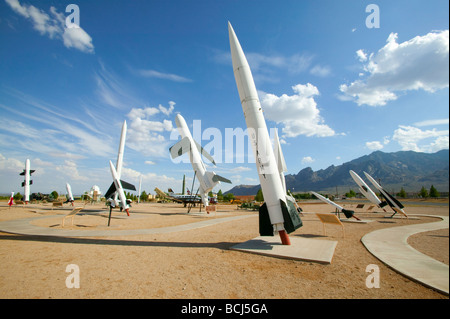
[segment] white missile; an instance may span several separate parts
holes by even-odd
[[[123,163],[124,150],[126,137],[127,125],[126,121],[124,121],[122,128],[119,146],[118,155],[116,165],[116,171],[118,175],[118,176],[120,180]]]
[[[73,204],[74,200],[72,193],[71,187],[69,183],[66,183],[67,196],[68,198],[67,197],[67,202],[69,202],[73,205],[71,206],[75,205]]]
[[[24,176],[24,182],[22,182],[22,186],[24,187],[24,200],[26,204],[29,202],[30,192],[30,185],[32,184],[32,180],[30,179],[31,175],[35,170],[30,170],[30,161],[28,158],[25,163],[25,168],[21,174],[20,172],[20,175]]]
[[[404,210],[403,211],[404,206],[396,199],[381,187],[372,176],[371,177],[368,173],[364,172],[365,175],[370,181],[374,186],[376,188],[379,190],[382,196],[393,210],[396,213],[399,212],[405,216],[408,217]]]
[[[300,227],[302,223],[295,209],[290,201],[286,201],[286,196],[275,156],[272,148],[270,144],[270,139],[263,113],[249,65],[240,44],[230,23],[228,21],[228,26],[231,54],[234,73],[238,91],[244,114],[248,130],[248,135],[251,142],[265,203],[260,210],[260,236],[267,236],[279,233],[283,245],[289,245],[290,241],[287,233],[289,233]]]
[[[121,181],[114,166],[110,160],[110,168],[113,179],[114,184],[120,200],[120,205],[126,212],[129,217],[129,207],[127,204],[126,198],[122,186]]]
[[[123,188],[131,190],[136,190],[135,186],[125,181],[121,180],[121,173],[123,165],[123,160],[125,144],[126,136],[127,124],[125,120],[122,127],[117,160],[115,170],[119,181],[120,181]],[[112,199],[117,206],[118,197],[120,197],[116,184],[113,182],[108,190],[105,194],[106,199],[112,198]],[[128,210],[127,213],[129,215]]]
[[[181,136],[181,140],[174,145],[169,149],[172,159],[182,155],[183,154],[188,152],[190,161],[196,176],[200,183],[199,194],[205,207],[209,205],[208,194],[218,183],[222,182],[231,183],[231,181],[223,177],[218,175],[214,172],[207,171],[200,154],[207,158],[211,162],[215,165],[215,162],[211,155],[207,152],[193,139],[185,120],[180,114],[177,114],[175,119],[176,125]]]
[[[381,202],[374,192],[368,186],[361,178],[361,177],[352,170],[349,170],[350,174],[353,179],[357,184],[358,185],[361,192],[369,201],[378,206],[381,208],[388,204],[385,202]]]
[[[317,197],[319,199],[326,203],[327,203],[335,207],[341,212],[348,218],[352,217],[358,220],[360,219],[355,216],[354,215],[354,211],[344,209],[344,208],[336,203],[325,197],[313,191],[310,191],[310,193]]]

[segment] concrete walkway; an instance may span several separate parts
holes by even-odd
[[[407,238],[413,234],[449,228],[449,216],[414,215],[418,216],[435,217],[443,220],[435,222],[387,228],[374,231],[364,236],[361,240],[363,244],[368,250],[371,253],[381,261],[402,274],[425,285],[448,295],[449,293],[449,266],[430,257],[412,248],[407,242]]]
[[[138,235],[149,234],[158,234],[176,232],[195,229],[209,226],[225,222],[237,220],[256,216],[258,215],[244,215],[220,218],[212,218],[197,222],[182,225],[147,229],[114,230],[113,228],[107,228],[100,230],[82,230],[60,229],[55,229],[33,225],[30,223],[34,220],[55,217],[63,217],[63,215],[47,215],[49,216],[44,216],[21,219],[4,221],[0,223],[0,231],[17,234],[28,235],[48,236],[69,237],[93,237],[116,236]]]

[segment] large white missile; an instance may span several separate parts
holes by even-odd
[[[67,197],[67,202],[70,202],[72,205],[73,207],[74,203],[73,204],[74,200],[70,184],[68,183],[66,183],[67,196],[68,198]]]
[[[289,245],[290,242],[288,234],[303,225],[294,207],[287,201],[276,159],[271,145],[268,131],[259,99],[249,65],[240,44],[230,23],[228,22],[229,37],[233,68],[238,91],[244,114],[248,130],[249,138],[251,142],[265,203],[260,210],[260,235],[264,236],[273,235],[279,233],[281,240],[284,245]],[[272,226],[268,227],[267,223]]]
[[[125,144],[126,137],[127,125],[126,121],[124,121],[121,132],[119,147],[116,165],[115,170],[117,177],[121,184],[123,188],[131,190],[136,190],[135,186],[127,182],[121,180],[121,173],[123,165],[123,160]],[[108,199],[112,197],[112,199],[117,206],[118,197],[119,199],[120,195],[117,189],[117,185],[113,182],[108,190],[105,194],[105,198]],[[128,216],[129,214],[127,209]]]
[[[379,183],[377,183],[375,179],[371,176],[368,173],[364,172],[365,176],[369,179],[374,186],[376,188],[379,190],[382,196],[394,211],[395,212],[392,216],[396,213],[399,212],[405,216],[408,217],[404,210],[403,211],[404,206],[396,199],[385,190],[383,189]]]
[[[114,184],[116,189],[116,193],[118,194],[120,201],[120,205],[126,212],[129,217],[129,206],[128,206],[124,192],[121,181],[114,166],[110,160],[110,168],[113,179]]]
[[[31,175],[35,170],[30,170],[30,161],[28,158],[25,163],[25,168],[21,174],[20,172],[20,175],[24,176],[24,182],[22,182],[22,186],[24,187],[24,200],[26,204],[29,202],[30,192],[30,185],[32,184],[32,180],[30,179]]]
[[[200,184],[199,190],[199,194],[205,207],[209,205],[208,194],[219,182],[231,183],[231,181],[223,177],[218,175],[214,172],[207,171],[200,154],[207,158],[211,162],[215,165],[215,162],[211,155],[207,152],[193,139],[185,120],[180,114],[177,114],[175,120],[177,128],[181,136],[181,140],[169,149],[172,159],[182,155],[183,154],[188,152],[191,165]]]
[[[381,208],[388,204],[386,203],[388,202],[381,202],[374,192],[370,189],[370,188],[361,178],[361,177],[352,170],[349,171],[349,172],[354,181],[357,183],[362,194],[371,202]]]

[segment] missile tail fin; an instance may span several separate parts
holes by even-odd
[[[287,233],[290,233],[301,227],[303,225],[298,213],[296,209],[291,201],[287,201],[286,203],[282,200],[280,198],[280,205],[281,205],[284,222],[284,227]]]
[[[259,232],[261,236],[274,236],[274,232],[273,227],[271,223],[266,203],[264,203],[259,209]]]
[[[189,138],[185,137],[182,139],[174,145],[169,149],[172,159],[174,159],[180,156],[189,151],[191,146],[189,140]]]

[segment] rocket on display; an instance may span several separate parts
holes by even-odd
[[[354,211],[345,209],[341,206],[327,198],[313,191],[310,191],[310,193],[314,195],[316,197],[324,202],[329,204],[337,208],[339,212],[341,212],[347,217],[345,218],[350,218],[352,217],[358,220],[360,220],[358,217],[354,216]]]
[[[105,195],[105,198],[109,200],[114,207],[119,206],[126,211],[129,216],[129,208],[128,204],[124,195],[122,195],[118,188],[119,184],[123,194],[123,188],[130,190],[136,190],[135,186],[131,184],[120,179],[123,164],[123,160],[124,150],[126,137],[127,125],[125,120],[122,127],[118,155],[117,159],[116,166],[114,170],[110,167],[113,178],[113,182],[108,190]],[[126,202],[122,202],[123,199]]]
[[[120,206],[127,214],[129,217],[129,206],[127,202],[126,198],[122,185],[122,183],[116,170],[114,166],[110,160],[110,168],[113,179],[113,182],[115,186],[115,191],[117,194],[120,201],[119,204]]]
[[[353,170],[349,170],[350,174],[353,179],[358,185],[362,194],[371,202],[381,208],[385,211],[383,207],[389,204],[385,201],[381,202],[377,196],[376,195],[360,177],[360,176],[356,174]]]
[[[26,204],[29,202],[30,194],[30,185],[31,185],[33,181],[30,178],[32,173],[36,171],[34,170],[30,170],[30,161],[28,158],[25,163],[25,168],[22,173],[19,174],[22,176],[24,176],[24,182],[22,182],[22,187],[24,187],[24,200]]]
[[[375,179],[371,176],[368,173],[364,172],[365,176],[369,179],[374,186],[376,188],[380,191],[381,195],[389,205],[394,211],[395,213],[391,216],[394,216],[397,212],[405,216],[405,217],[409,217],[407,215],[403,210],[404,206],[396,199],[385,190],[383,189],[379,183],[377,183]]]
[[[66,183],[67,197],[67,201],[65,202],[69,202],[73,205],[71,206],[74,206],[74,200],[70,184],[68,183]]]
[[[259,99],[250,68],[240,44],[230,23],[228,21],[228,26],[231,54],[234,74],[241,103],[248,130],[248,135],[251,142],[261,186],[265,202],[261,207],[259,213],[259,228],[261,236],[272,236],[278,232],[283,245],[290,245],[290,240],[288,234],[302,226],[302,222],[292,202],[286,198],[286,191],[283,183],[285,166],[284,159],[278,155],[278,162],[272,148],[268,131]],[[279,146],[275,151],[281,150]]]
[[[177,157],[189,152],[189,158],[193,169],[200,184],[199,191],[199,195],[201,196],[202,202],[205,207],[209,206],[208,194],[219,182],[232,183],[228,179],[218,175],[214,172],[207,171],[202,159],[201,156],[202,155],[215,165],[215,162],[211,155],[206,151],[193,139],[185,120],[180,114],[177,114],[175,119],[176,125],[182,139],[169,149],[172,159],[178,158]]]

